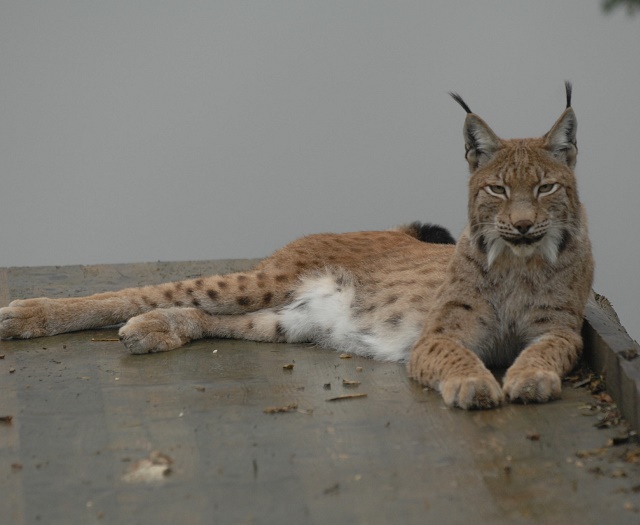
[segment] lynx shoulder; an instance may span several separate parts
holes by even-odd
[[[464,124],[465,156],[470,169],[467,224],[456,244],[445,229],[416,222],[390,231],[311,235],[292,242],[247,272],[218,275],[79,298],[17,300],[0,310],[0,338],[30,338],[123,323],[118,334],[131,353],[165,352],[204,337],[242,338],[270,342],[308,342],[377,359],[406,361],[409,375],[421,384],[440,390],[446,405],[464,408],[492,408],[507,400],[526,403],[547,401],[560,396],[561,377],[574,366],[582,349],[581,330],[583,311],[592,285],[593,263],[584,210],[579,200],[575,176],[577,119],[571,106],[571,85],[566,83],[566,109],[547,134],[535,139],[502,140],[456,93],[452,96],[468,113]],[[489,371],[489,367],[508,367],[502,387]]]

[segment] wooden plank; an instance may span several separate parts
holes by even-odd
[[[9,510],[16,523],[244,523],[571,523],[637,523],[635,488],[640,482],[640,465],[622,460],[628,445],[601,448],[622,430],[616,427],[598,430],[593,426],[601,412],[591,409],[596,403],[586,390],[565,385],[562,400],[544,405],[507,405],[497,410],[469,412],[446,409],[438,395],[407,379],[403,364],[378,362],[361,358],[341,359],[337,353],[304,345],[282,345],[207,339],[166,354],[130,356],[118,342],[91,342],[92,338],[114,338],[116,331],[112,329],[62,335],[34,341],[0,341],[0,351],[13,359],[17,371],[10,376],[0,359],[0,404],[13,398],[14,425],[0,428],[0,508]],[[65,290],[65,282],[77,292],[91,279],[116,285],[120,272],[123,284],[158,276],[155,265],[120,266],[86,270],[78,268],[10,272],[10,289]],[[131,471],[167,457],[171,470],[154,481],[132,481]],[[194,269],[177,263],[162,268],[163,276],[186,274]],[[347,393],[367,393],[367,397],[330,404],[326,399]],[[264,408],[296,403],[299,409],[279,414],[264,414]],[[343,387],[343,379],[360,381],[358,387]],[[24,467],[13,473],[10,466],[17,459]]]
[[[605,377],[609,391],[624,415],[635,429],[640,429],[640,347],[636,341],[632,340],[624,328],[620,323],[615,312],[607,299],[602,296],[598,296],[599,304],[592,298],[587,306],[583,333],[586,357],[594,369]]]
[[[5,352],[0,344],[0,416],[13,418],[10,423],[0,423],[0,464],[5,469],[0,475],[0,492],[3,496],[0,511],[1,520],[9,523],[20,524],[25,523],[24,502],[24,488],[20,472],[23,467],[21,456],[21,423],[18,417],[19,403],[18,399],[19,391],[16,373],[18,369],[18,364],[13,353]],[[10,296],[8,280],[8,270],[0,267],[0,307],[8,305],[10,301]]]

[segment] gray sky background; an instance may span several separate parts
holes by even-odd
[[[581,196],[588,209],[596,259],[596,290],[609,296],[631,334],[640,339],[638,266],[640,206],[638,123],[640,119],[640,16],[603,15],[598,0],[363,1],[227,1],[99,0],[19,2],[0,0],[0,267],[203,259],[264,256],[298,236],[315,232],[381,229],[417,219],[441,223],[457,235],[465,224],[467,175],[462,138],[463,111],[446,93],[457,90],[501,137],[532,136],[546,132],[564,109],[564,79],[574,82],[573,105],[578,117],[578,168]]]

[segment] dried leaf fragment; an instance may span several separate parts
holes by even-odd
[[[3,415],[5,416],[0,416],[0,423],[9,424],[11,424],[13,419],[13,416],[11,415]]]
[[[339,357],[341,359],[351,359],[352,357],[351,355],[346,353],[341,353]]]
[[[288,364],[284,364],[282,368],[285,370],[293,370],[294,366],[293,362]]]

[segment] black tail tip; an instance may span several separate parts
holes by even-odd
[[[409,235],[423,242],[437,244],[450,244],[455,245],[456,241],[447,229],[439,225],[437,225],[416,221],[400,229]]]

